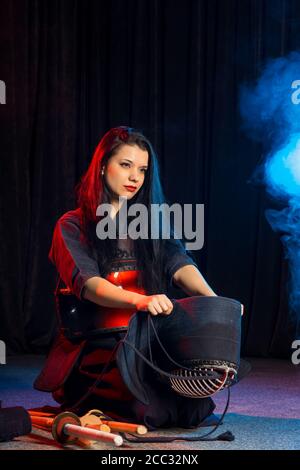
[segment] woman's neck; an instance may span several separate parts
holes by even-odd
[[[111,205],[111,209],[110,216],[113,220],[114,219],[121,208],[124,202],[124,200],[120,202],[119,198],[117,199],[111,199],[110,203]]]

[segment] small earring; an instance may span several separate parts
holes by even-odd
[[[101,174],[104,175],[104,171],[103,169]]]

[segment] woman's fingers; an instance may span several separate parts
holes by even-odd
[[[165,314],[170,314],[173,309],[173,305],[169,298],[167,296],[163,295],[161,301],[161,305],[163,308]]]
[[[160,304],[159,300],[154,298],[150,303],[152,304],[155,309],[157,313],[163,313],[163,309]]]
[[[156,315],[158,314],[156,310],[152,304],[148,304],[148,313],[149,311],[152,315]]]
[[[172,312],[173,308],[173,303],[168,299],[167,298],[168,302],[168,305],[170,313]]]
[[[163,299],[160,303],[161,309],[162,307],[163,312],[167,312],[169,309],[169,308],[167,304]]]
[[[164,294],[156,294],[158,295],[147,296],[143,297],[142,301],[138,304],[138,310],[145,310],[149,312],[153,315],[162,314],[167,315],[171,313],[173,309],[173,305],[169,298]]]
[[[166,296],[164,296],[163,302],[165,306],[165,311],[167,314],[171,313],[173,309],[173,305],[169,298]]]
[[[154,310],[156,312],[152,314],[170,314],[173,308],[173,305],[171,301],[164,295],[158,295],[160,296],[155,296],[152,300],[149,305],[151,305],[151,314]]]

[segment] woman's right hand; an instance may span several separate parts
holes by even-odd
[[[149,295],[151,296],[142,295],[140,299],[136,302],[136,307],[138,311],[147,311],[153,315],[161,314],[168,315],[172,312],[173,308],[173,304],[167,296],[163,294],[157,294],[155,295]]]

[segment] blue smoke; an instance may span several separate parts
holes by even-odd
[[[289,262],[290,272],[289,298],[292,312],[296,313],[298,326],[296,335],[300,335],[300,219],[300,53],[294,52],[285,57],[271,60],[267,62],[259,78],[255,84],[241,86],[240,101],[240,109],[243,120],[244,130],[254,139],[263,143],[266,157],[260,171],[267,191],[285,207],[281,210],[266,210],[266,217],[273,229],[281,233],[281,239],[284,245],[286,256]]]
[[[276,151],[274,151],[269,155],[265,164],[265,170],[264,174],[267,187],[273,196],[281,199],[285,199],[289,201],[289,205],[293,208],[299,206],[300,200],[300,134],[292,134],[288,140]]]
[[[260,77],[255,85],[245,85],[241,87],[240,102],[240,108],[245,130],[256,140],[261,140],[265,145],[271,144],[275,148],[292,134],[300,132],[300,114],[299,107],[296,103],[300,102],[300,53],[293,51],[289,56],[277,59],[270,60],[265,66]]]

